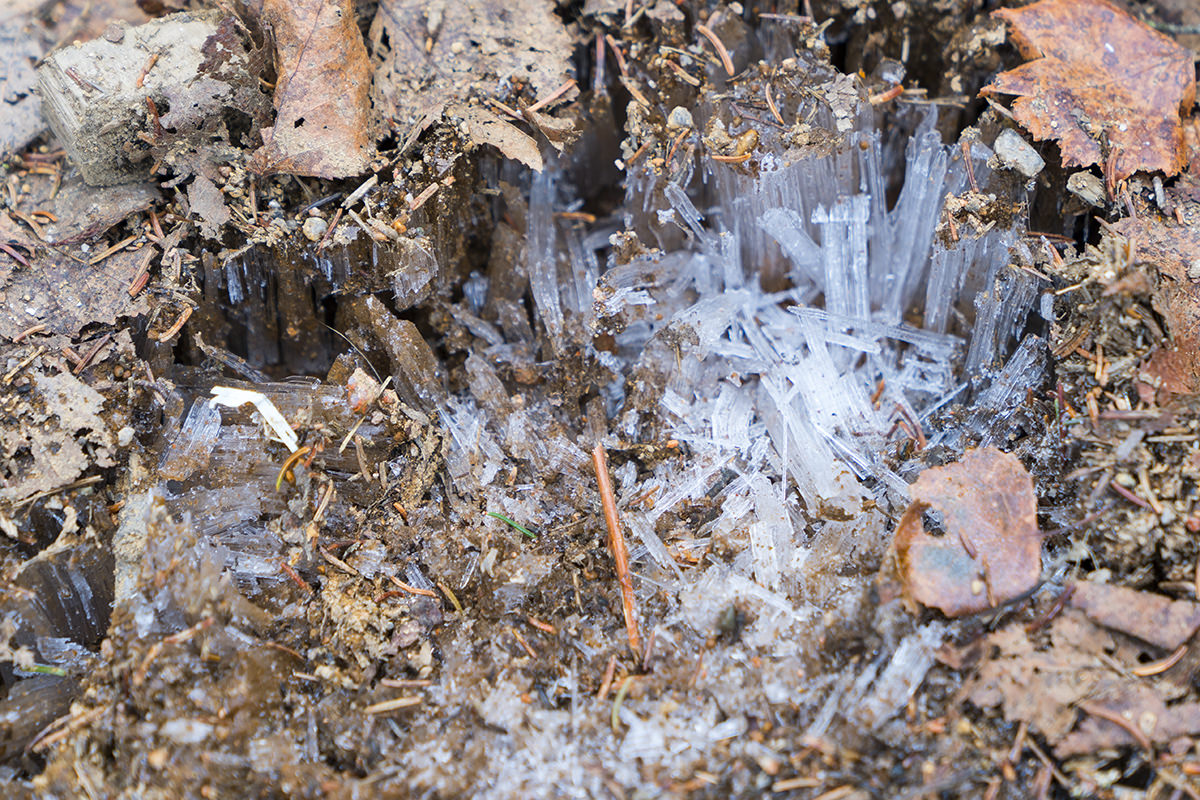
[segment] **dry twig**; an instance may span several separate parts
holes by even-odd
[[[597,477],[604,515],[609,534],[609,542],[615,561],[618,580],[621,588],[624,614],[630,648],[635,652],[640,652],[641,644],[636,612],[636,601],[629,571],[628,552],[618,517],[616,503],[607,464],[606,452],[600,443],[593,448],[593,463]]]

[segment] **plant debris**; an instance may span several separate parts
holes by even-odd
[[[983,88],[982,93],[1018,95],[1011,110],[1017,121],[1038,139],[1059,141],[1064,166],[1102,165],[1111,182],[1121,181],[1139,171],[1176,175],[1185,164],[1181,117],[1189,112],[1195,99],[1195,75],[1192,52],[1163,34],[1149,28],[1106,0],[1042,0],[1018,9],[1000,9],[994,13],[1010,25],[1012,39],[1028,63],[997,75],[994,81]]]
[[[389,125],[406,128],[430,112],[436,119],[446,105],[463,101],[476,94],[496,98],[497,88],[527,82],[534,96],[545,97],[571,76],[572,40],[550,0],[518,0],[502,3],[479,0],[429,4],[420,0],[381,0],[368,36],[376,57],[372,96],[376,114]]]
[[[329,2],[325,0],[264,0],[261,18],[272,30],[275,44],[277,81],[274,92],[275,119],[273,125],[262,127],[263,147],[254,153],[250,169],[262,175],[285,173],[330,178],[354,176],[364,171],[372,154],[369,120],[370,64],[365,46],[356,24],[352,0]]]
[[[923,471],[911,487],[913,501],[897,525],[893,546],[906,597],[923,605],[938,608],[951,618],[994,608],[1026,593],[1036,586],[1041,574],[1041,536],[1036,523],[1036,497],[1030,475],[1018,459],[993,447],[968,452],[959,462]],[[945,533],[936,536],[926,531],[921,519],[929,509],[940,514]]]
[[[1200,229],[1194,220],[1191,224],[1181,224],[1175,220],[1152,213],[1123,219],[1114,224],[1114,229],[1129,239],[1133,261],[1153,265],[1158,277],[1157,289],[1153,297],[1154,307],[1163,317],[1171,338],[1170,344],[1153,355],[1144,370],[1153,388],[1167,393],[1192,394],[1200,391]]]

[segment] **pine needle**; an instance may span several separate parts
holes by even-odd
[[[526,527],[516,522],[510,518],[502,514],[495,512],[487,512],[487,515],[502,521],[532,539],[536,539],[537,535]]]

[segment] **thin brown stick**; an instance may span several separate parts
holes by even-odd
[[[914,432],[917,443],[917,450],[923,450],[927,445],[927,441],[919,422],[913,418],[901,404],[897,402],[896,410],[909,424]]]
[[[536,652],[529,644],[525,638],[512,626],[508,626],[508,629],[511,634],[531,658],[536,660],[538,656]]]
[[[112,337],[111,332],[102,337],[82,358],[74,369],[72,374],[79,375],[108,343]]]
[[[690,132],[689,130],[684,130],[675,138],[668,152],[667,161],[668,167],[672,162],[679,145]]]
[[[46,330],[46,324],[38,324],[26,329],[15,336],[11,341],[15,344],[19,343],[29,336]]]
[[[152,208],[148,211],[151,224],[156,237],[160,240],[166,239],[157,214],[155,210]]]
[[[641,644],[636,612],[636,600],[630,576],[628,553],[618,516],[615,498],[608,469],[606,453],[602,444],[597,443],[592,453],[605,520],[609,535],[609,542],[614,558],[618,580],[621,589],[624,615],[630,648],[636,653],[640,652]]]
[[[126,247],[137,239],[138,235],[134,234],[112,245],[89,260],[89,265],[96,265],[103,261],[112,255]]]
[[[769,109],[773,116],[780,125],[784,126],[785,124],[780,112],[773,98],[770,82],[764,84],[764,92],[766,101]]]
[[[1129,669],[1131,673],[1139,677],[1146,677],[1159,674],[1169,669],[1181,660],[1188,650],[1187,643],[1180,645],[1175,651],[1165,658],[1158,661],[1145,664],[1135,668]]]
[[[160,58],[159,53],[155,53],[150,56],[148,61],[142,69],[136,81],[136,86],[139,90],[143,87],[144,81],[149,72]]]
[[[359,577],[363,577],[357,570],[342,560],[333,555],[329,550],[324,547],[319,547],[318,550],[325,560],[347,573]]]
[[[961,143],[961,147],[964,163],[972,190],[977,193],[980,191],[975,175],[971,158],[971,139],[963,139]]]
[[[612,52],[617,63],[620,74],[623,76],[628,76],[627,65],[625,59],[617,44],[614,40],[611,35],[606,35],[605,40],[609,48]]]
[[[393,575],[389,575],[388,578],[397,588],[407,593],[437,598],[437,594],[430,590],[414,586],[404,582]]]
[[[299,574],[292,566],[285,561],[281,561],[280,566],[282,571],[307,594],[311,596],[315,592],[312,588]]]
[[[7,243],[0,243],[0,250],[6,253],[18,263],[23,266],[29,268],[29,262],[17,251]]]
[[[669,59],[664,59],[664,62],[680,79],[697,88],[701,85],[701,81],[690,74],[680,65]]]
[[[48,748],[107,713],[112,708],[108,705],[103,705],[74,716],[69,716],[65,719],[66,725],[51,733],[46,733],[63,718],[57,720],[45,729],[26,746],[26,752],[40,752]]]
[[[317,253],[323,252],[329,237],[339,223],[344,210],[340,206],[335,213],[333,220],[330,223],[317,246]]]
[[[576,85],[576,79],[569,79],[557,88],[549,95],[543,99],[536,102],[525,110],[529,111],[537,111],[549,105],[567,92]]]
[[[713,46],[724,68],[729,76],[733,76],[735,72],[733,64],[729,54],[725,46],[712,30],[705,25],[696,25],[696,31],[705,37]]]
[[[432,685],[434,681],[427,679],[400,679],[384,678],[379,681],[381,686],[392,688],[424,688]]]
[[[1067,777],[1061,772],[1049,757],[1037,744],[1033,738],[1026,737],[1025,744],[1035,755],[1050,772],[1051,776],[1065,788],[1069,788],[1071,783]]]
[[[651,142],[648,140],[641,145],[634,153],[626,163],[626,168],[640,157],[645,152],[649,149]]]
[[[889,102],[900,96],[904,91],[904,86],[899,84],[883,92],[869,96],[868,102],[873,105],[877,105]]]
[[[422,702],[422,698],[418,696],[405,696],[368,705],[364,710],[365,713],[371,715],[388,713],[420,704]]]
[[[605,82],[604,78],[605,66],[605,43],[603,34],[597,32],[596,40],[595,67],[593,73],[593,92],[598,95],[604,93],[605,89]]]
[[[616,655],[611,655],[602,678],[600,686],[596,696],[597,701],[603,702],[606,698],[614,680],[617,661]]]
[[[409,203],[409,211],[413,212],[420,208],[427,200],[435,194],[442,184],[436,180],[427,187]]]
[[[1115,479],[1109,480],[1109,487],[1118,494],[1138,506],[1147,509],[1151,509],[1150,504],[1126,488],[1117,483]]]

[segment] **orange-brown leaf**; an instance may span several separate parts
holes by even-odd
[[[1041,574],[1041,537],[1036,524],[1036,500],[1031,477],[1017,458],[990,447],[968,452],[960,462],[924,470],[911,488],[913,501],[902,518],[895,535],[894,546],[901,580],[907,597],[923,605],[938,608],[951,618],[979,612],[1016,598],[1034,588]],[[945,534],[937,537],[925,531],[921,516],[930,508],[941,513]]]
[[[1056,139],[1060,144],[1064,166],[1085,166],[1102,163],[1110,180],[1121,180],[1138,171],[1161,171],[1169,176],[1178,173],[1186,161],[1180,117],[1191,108],[1196,93],[1192,53],[1105,0],[1043,0],[1020,9],[1004,9],[994,12],[1009,24],[1013,42],[1029,62],[997,76],[980,94],[1018,94],[1012,108],[1015,119],[1039,140]]]
[[[366,171],[372,153],[369,132],[369,98],[371,70],[365,45],[355,20],[353,0],[263,0],[263,19],[274,31],[278,77],[274,94],[276,118],[273,128],[263,128],[264,145],[254,155],[250,167],[260,174],[284,173],[327,178],[350,177]]]

